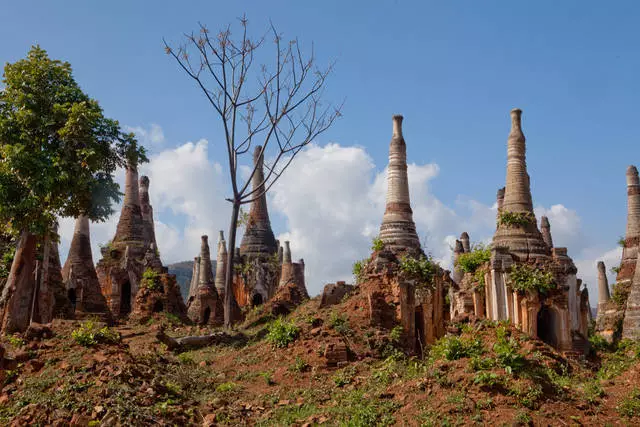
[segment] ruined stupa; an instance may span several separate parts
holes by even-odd
[[[246,257],[266,257],[270,256],[278,251],[278,247],[272,230],[267,207],[266,192],[264,192],[264,178],[262,146],[256,146],[253,155],[255,172],[252,178],[252,190],[253,194],[249,196],[255,199],[251,204],[245,229],[240,247],[240,255]]]
[[[81,215],[76,218],[73,236],[71,242],[68,255],[62,270],[62,276],[69,299],[77,316],[81,318],[84,313],[109,313],[106,300],[101,291],[93,260],[90,236],[90,225],[88,217]]]
[[[504,191],[504,196],[500,208],[500,212],[496,231],[493,238],[493,246],[507,248],[509,253],[518,261],[525,261],[538,259],[548,259],[550,255],[550,249],[545,242],[536,224],[530,188],[530,181],[526,165],[526,152],[525,137],[522,131],[521,122],[522,111],[514,108],[511,112],[511,129],[507,143],[507,164],[506,185]]]
[[[529,178],[526,165],[526,147],[521,125],[521,110],[515,108],[511,113],[511,128],[507,143],[507,163],[506,186],[497,192],[497,225],[492,244],[490,261],[473,274],[466,274],[462,283],[484,295],[484,304],[473,303],[473,314],[493,320],[509,320],[526,332],[541,339],[567,354],[583,354],[588,348],[587,331],[590,314],[587,290],[581,288],[581,280],[577,279],[577,268],[567,253],[567,248],[553,247],[549,218],[543,217],[541,223],[542,233],[538,228],[534,213]],[[512,273],[516,267],[528,274],[549,274],[553,279],[548,290],[541,291],[537,289],[516,290]],[[460,292],[461,301],[453,300],[451,309],[468,310],[468,295]]]
[[[210,253],[210,248],[208,242],[208,236],[204,235],[201,238],[201,248],[199,262],[197,281],[197,289],[194,298],[190,300],[188,308],[188,317],[195,323],[203,325],[218,325],[222,324],[224,319],[223,304],[222,300],[216,291],[213,274]]]
[[[252,178],[252,200],[245,230],[239,250],[234,261],[235,268],[233,282],[233,293],[238,307],[250,307],[262,304],[271,298],[278,288],[281,267],[278,258],[279,246],[272,231],[268,213],[266,193],[264,193],[264,178],[262,146],[256,146],[254,152],[253,157],[255,172]]]
[[[621,261],[617,273],[616,282],[613,286],[613,293],[618,297],[605,300],[604,290],[601,285],[604,281],[599,281],[600,295],[596,323],[596,332],[608,341],[613,342],[623,337],[636,339],[640,338],[640,294],[640,281],[637,274],[638,255],[640,244],[640,181],[637,168],[632,165],[627,168],[626,174],[627,196],[627,221]]]
[[[408,180],[406,154],[406,144],[402,132],[403,115],[393,115],[393,133],[390,145],[387,181],[388,185],[387,190],[385,211],[380,229],[379,237],[388,249],[395,251],[401,251],[420,252],[420,242],[416,230],[410,202]]]
[[[216,264],[215,287],[218,294],[222,299],[224,295],[225,283],[225,275],[227,263],[227,247],[226,242],[224,238],[224,234],[222,230],[219,231],[219,237]]]
[[[145,177],[139,182],[138,178],[137,165],[127,165],[125,173],[125,192],[123,206],[114,238],[106,245],[101,250],[103,256],[96,266],[96,270],[102,293],[106,299],[107,306],[115,318],[126,317],[132,310],[134,301],[144,272],[148,269],[158,274],[166,274],[167,270],[162,265],[155,242],[153,227],[152,211],[148,198],[149,179]],[[147,220],[143,219],[143,205],[145,207]]]

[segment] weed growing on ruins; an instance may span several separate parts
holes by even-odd
[[[631,392],[620,401],[616,408],[619,414],[623,416],[631,418],[631,417],[640,416],[640,390],[636,386]]]
[[[620,267],[618,266],[613,266],[615,267],[611,267],[610,271],[614,274],[618,274],[620,270]]]
[[[456,266],[459,266],[464,273],[475,273],[477,269],[490,260],[491,254],[490,248],[481,243],[475,244],[474,245],[471,252],[460,254],[456,262]]]
[[[499,213],[498,218],[498,224],[504,225],[508,227],[523,226],[536,223],[535,215],[530,212],[513,212],[505,211]]]
[[[21,347],[25,345],[25,340],[16,335],[8,335],[6,338],[13,347]]]
[[[273,321],[268,329],[268,332],[266,337],[267,341],[271,343],[274,348],[284,348],[295,341],[299,335],[301,329],[295,325],[292,321],[286,321],[282,316]]]
[[[110,252],[113,248],[112,241],[107,241],[106,243],[102,244],[98,244],[99,248],[105,252]]]
[[[624,236],[620,236],[617,242],[618,246],[622,247],[623,249],[625,246],[625,238]]]
[[[157,291],[162,290],[162,285],[160,282],[159,274],[150,268],[148,268],[144,271],[141,283],[143,287],[152,291]]]
[[[627,301],[630,291],[630,286],[623,284],[613,284],[612,289],[613,291],[611,297],[618,307],[622,309],[626,308]]]
[[[364,273],[364,269],[366,265],[369,261],[369,259],[362,259],[364,260],[356,261],[353,265],[352,272],[355,277],[357,282],[360,282]]]
[[[436,271],[436,266],[431,258],[423,255],[418,259],[405,255],[400,260],[400,270],[409,277],[420,281],[421,284],[431,285],[433,282],[433,277]]]
[[[455,336],[445,336],[436,342],[431,349],[430,358],[432,361],[440,359],[444,359],[450,361],[456,360],[467,357],[481,356],[485,351],[482,343],[479,339],[463,338]]]
[[[583,385],[582,389],[583,395],[586,401],[591,405],[595,405],[599,404],[601,399],[605,396],[605,392],[601,385],[600,386],[600,382],[597,378],[596,380],[590,381]]]
[[[372,239],[372,245],[371,249],[375,252],[383,250],[385,245],[384,246],[384,242],[377,236]]]
[[[120,334],[106,326],[100,328],[92,321],[86,321],[77,329],[72,332],[72,338],[79,344],[86,347],[91,347],[100,344],[114,344],[120,341]]]
[[[635,343],[630,340],[626,339],[619,342],[616,349],[613,353],[603,354],[603,361],[597,376],[602,380],[608,380],[616,377],[629,369],[632,364],[640,358],[640,343]]]
[[[271,386],[275,385],[276,383],[273,379],[273,372],[269,371],[265,372],[260,372],[259,375],[264,378],[266,385]]]
[[[504,378],[498,374],[491,372],[484,371],[480,371],[474,376],[473,383],[489,390],[504,386]]]
[[[221,393],[227,393],[233,391],[237,388],[236,384],[232,382],[226,382],[219,384],[216,388],[216,392]]]
[[[346,336],[351,335],[352,331],[347,318],[346,315],[340,314],[335,311],[331,313],[329,321],[329,326],[337,332],[341,334]]]
[[[519,354],[520,344],[512,337],[511,337],[507,328],[503,326],[499,326],[496,330],[497,342],[494,344],[493,349],[497,356],[496,360],[499,366],[503,367],[508,374],[516,373],[520,371],[524,368],[526,361],[523,355]]]
[[[8,277],[14,257],[15,253],[15,248],[11,247],[2,256],[0,262],[0,279]]]
[[[531,417],[528,413],[524,411],[521,411],[517,413],[517,414],[514,421],[519,425],[528,425],[532,422],[532,418]]]
[[[551,272],[539,269],[526,264],[515,264],[511,266],[509,278],[510,284],[512,289],[521,293],[536,291],[545,294],[556,287],[555,280]]]

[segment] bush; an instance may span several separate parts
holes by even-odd
[[[460,254],[456,262],[456,266],[460,267],[461,270],[466,273],[475,273],[478,268],[484,264],[490,261],[491,256],[491,252],[489,248],[482,244],[475,244],[471,252]]]
[[[157,291],[162,290],[162,285],[160,282],[159,274],[150,268],[147,268],[143,274],[141,282],[141,286],[152,291]]]
[[[518,372],[524,368],[526,361],[523,355],[519,353],[520,346],[518,342],[508,335],[508,330],[503,326],[499,326],[496,331],[497,337],[497,341],[494,345],[493,349],[496,354],[496,358],[498,365],[505,368],[505,370],[508,374],[512,374]]]
[[[551,272],[539,269],[526,264],[513,264],[510,270],[509,279],[511,288],[521,293],[536,291],[545,294],[550,290],[556,288],[555,280]]]
[[[342,387],[348,384],[352,383],[355,378],[356,371],[354,367],[347,367],[335,374],[333,378],[334,383],[338,387]]]
[[[303,359],[300,356],[296,356],[296,359],[294,365],[289,368],[290,371],[300,373],[308,371],[310,369],[310,365]]]
[[[494,388],[500,387],[504,385],[504,379],[499,375],[493,372],[481,371],[476,374],[473,380],[474,384],[478,385],[483,388],[493,389]]]
[[[375,237],[372,241],[372,248],[371,246],[372,251],[380,251],[384,249],[384,243],[379,237]]]
[[[504,211],[499,214],[498,219],[498,224],[504,225],[508,227],[519,226],[523,226],[531,224],[535,224],[536,220],[534,214],[527,212],[514,212]]]
[[[481,356],[484,352],[484,348],[482,342],[478,339],[461,338],[456,336],[446,336],[437,341],[432,348],[430,357],[432,360],[441,359],[445,359],[451,361],[467,357]]]
[[[79,344],[86,347],[91,347],[100,344],[114,344],[120,342],[120,334],[106,326],[101,328],[98,328],[93,321],[88,321],[72,332],[72,338]]]
[[[295,341],[299,335],[301,329],[292,322],[287,322],[281,316],[269,325],[268,333],[266,337],[267,341],[271,343],[274,348],[284,348]]]
[[[357,282],[360,282],[364,273],[364,269],[366,265],[369,260],[367,259],[362,259],[364,260],[357,261],[353,264],[352,271],[355,277]]]
[[[436,271],[436,265],[431,258],[423,255],[418,259],[405,255],[400,260],[400,270],[405,274],[411,278],[416,279],[425,284],[431,285],[433,282],[433,277]]]
[[[332,312],[330,316],[329,322],[329,326],[337,332],[343,335],[350,335],[352,331],[348,322],[348,318],[344,315],[339,314],[336,312]]]
[[[220,383],[216,388],[216,392],[221,393],[225,393],[230,392],[236,389],[237,387],[235,383],[231,382]]]
[[[625,308],[630,291],[630,286],[623,284],[613,284],[612,287],[613,290],[611,298],[615,302],[617,306],[621,308]]]
[[[14,257],[15,252],[15,248],[9,248],[2,256],[0,260],[0,278],[7,278],[9,274]]]

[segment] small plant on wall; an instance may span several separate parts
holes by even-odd
[[[498,219],[498,224],[504,225],[508,227],[525,226],[525,225],[534,224],[536,222],[534,214],[530,212],[514,212],[504,211],[499,214]]]
[[[514,264],[511,268],[509,278],[511,288],[521,293],[536,291],[545,294],[549,291],[556,288],[555,280],[551,272],[547,271],[525,264],[520,265]]]

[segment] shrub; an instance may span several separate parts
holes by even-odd
[[[614,274],[618,274],[620,270],[620,267],[618,266],[613,266],[615,267],[611,267],[610,271]]]
[[[159,274],[150,268],[147,268],[143,274],[141,282],[142,287],[154,291],[162,290],[162,285],[159,279]]]
[[[352,383],[355,378],[356,371],[354,367],[347,367],[335,374],[333,378],[334,383],[338,387],[342,387],[348,384]]]
[[[550,290],[556,288],[555,280],[551,272],[539,269],[526,264],[513,264],[510,270],[509,279],[511,288],[521,293],[536,291],[545,294]]]
[[[620,236],[617,242],[618,246],[622,247],[623,249],[625,246],[625,240],[624,236]]]
[[[416,279],[425,284],[431,285],[433,281],[433,277],[436,271],[436,265],[431,258],[423,255],[418,259],[405,255],[400,260],[400,270],[405,274],[411,278]]]
[[[292,322],[287,322],[281,316],[269,325],[268,333],[266,337],[267,341],[271,343],[274,348],[284,348],[296,340],[301,329]]]
[[[372,248],[371,246],[372,251],[380,251],[384,249],[384,242],[377,236],[373,238],[372,243]]]
[[[230,392],[236,389],[237,387],[235,383],[231,382],[220,383],[216,388],[216,392],[221,393],[225,393]]]
[[[25,345],[25,340],[16,335],[10,335],[6,337],[8,338],[7,339],[12,346],[15,347],[21,347]]]
[[[535,224],[536,220],[534,214],[527,212],[515,212],[503,211],[498,216],[498,224],[504,225],[508,227],[519,226],[523,226],[531,224]]]
[[[630,286],[623,284],[613,284],[612,287],[613,290],[611,298],[615,302],[617,306],[621,308],[625,308],[630,291]]]
[[[483,371],[476,373],[473,382],[481,387],[491,389],[503,386],[504,384],[504,379],[499,375],[492,372]]]
[[[93,321],[86,321],[82,326],[72,332],[72,338],[79,344],[86,347],[91,347],[98,344],[114,344],[120,342],[120,334],[106,326],[101,328],[98,328]]]
[[[366,265],[369,261],[369,259],[362,259],[364,260],[356,261],[353,265],[352,270],[353,274],[355,277],[357,282],[360,282],[362,279],[364,274],[364,270]]]
[[[479,356],[484,353],[484,348],[482,342],[478,339],[461,338],[456,336],[446,336],[437,341],[431,349],[431,360],[444,359],[451,361],[467,357]]]
[[[0,262],[0,278],[7,278],[9,274],[14,257],[15,252],[15,248],[9,248],[2,256]]]
[[[345,315],[339,314],[336,312],[332,312],[330,316],[329,322],[329,326],[337,332],[343,335],[350,335],[352,331],[350,326],[348,322],[348,318]]]
[[[484,264],[490,261],[491,255],[490,249],[483,244],[475,244],[471,252],[460,254],[456,262],[456,266],[460,267],[461,270],[466,273],[475,273],[478,268]]]
[[[499,366],[504,367],[506,372],[509,374],[520,371],[525,365],[526,359],[519,353],[520,345],[513,337],[508,336],[508,330],[503,326],[499,326],[496,331],[497,337],[497,341],[494,345],[493,349],[496,354],[496,359]]]

